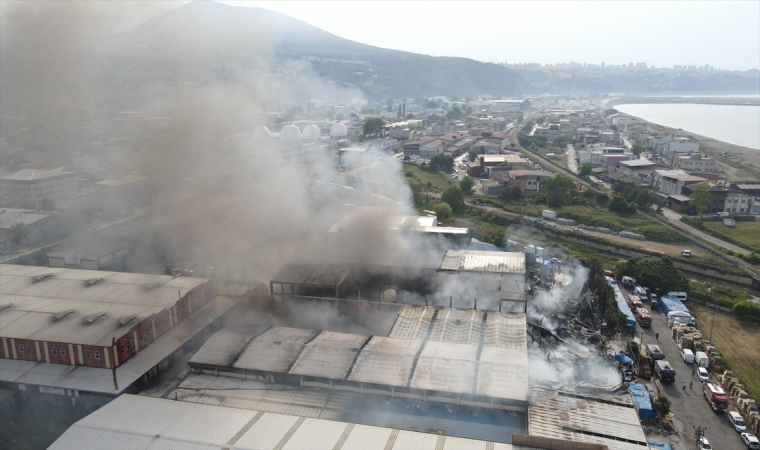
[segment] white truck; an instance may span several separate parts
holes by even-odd
[[[672,311],[667,314],[668,325],[672,329],[676,321],[680,322],[680,323],[692,326],[696,326],[696,321],[689,313],[682,311]]]
[[[555,211],[547,210],[542,210],[542,217],[551,220],[555,220],[557,217],[557,215]]]
[[[693,352],[689,349],[683,349],[682,348],[681,353],[682,358],[685,363],[690,364],[694,363],[694,356]]]
[[[707,368],[709,365],[709,359],[706,353],[701,351],[698,351],[694,353],[694,361],[697,365],[699,367]]]

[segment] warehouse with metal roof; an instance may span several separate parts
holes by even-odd
[[[521,411],[526,411],[528,398],[527,350],[525,340],[525,323],[523,315],[521,342],[511,346],[491,340],[488,344],[485,336],[501,334],[494,329],[504,325],[497,317],[486,321],[486,326],[473,342],[451,342],[427,339],[428,330],[424,339],[397,337],[381,337],[281,327],[231,326],[214,334],[190,360],[189,365],[193,372],[265,380],[284,385],[310,387],[411,398],[428,401]],[[449,334],[441,332],[441,339]],[[429,327],[439,322],[432,320]]]
[[[531,395],[531,404],[528,414],[528,433],[532,436],[563,439],[579,442],[604,445],[610,450],[648,450],[647,438],[640,424],[638,415],[629,395],[624,395],[613,397],[604,397],[592,396],[579,393],[533,388]]]
[[[104,407],[75,423],[48,448],[53,450],[74,448],[85,449],[123,448],[140,449],[171,448],[217,449],[226,448],[263,450],[270,449],[335,449],[425,449],[450,450],[457,449],[530,450],[531,448],[509,444],[388,428],[279,414],[253,410],[201,404],[131,395],[122,395]]]
[[[158,365],[204,330],[215,324],[220,329],[222,318],[237,304],[233,299],[218,297],[215,282],[211,279],[2,264],[0,268],[0,356],[1,360],[0,381],[21,390],[31,391],[26,385],[40,386],[35,391],[78,397],[80,392],[116,395],[143,377],[158,374]]]

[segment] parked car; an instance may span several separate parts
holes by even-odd
[[[741,433],[746,431],[746,425],[742,416],[738,412],[732,411],[727,414],[728,420],[732,425],[737,432]]]
[[[706,437],[701,437],[698,441],[698,450],[712,450],[712,448],[709,442]]]
[[[740,434],[741,439],[744,445],[750,450],[756,450],[760,449],[760,442],[756,436],[750,433],[745,433]]]
[[[708,382],[709,380],[709,373],[706,368],[700,367],[698,369],[698,376],[700,381],[703,382]]]
[[[714,216],[719,217],[726,217],[730,216],[730,213],[728,212],[718,212],[714,214],[716,215]]]
[[[684,249],[681,255],[686,258],[692,257],[691,256],[691,250],[688,249]]]

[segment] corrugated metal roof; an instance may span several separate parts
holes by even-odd
[[[341,380],[345,377],[360,347],[368,338],[367,336],[330,332],[323,332],[307,345],[305,347],[290,371],[290,373]]]
[[[611,450],[637,450],[648,449],[646,436],[639,422],[638,416],[629,396],[606,398],[600,398],[537,388],[531,392],[532,405],[529,409],[529,434],[535,436],[555,438],[605,445]]]
[[[2,282],[0,286],[0,305],[12,305],[0,311],[0,336],[9,338],[43,340],[78,344],[110,346],[113,337],[119,338],[134,325],[135,320],[123,325],[119,321],[133,315],[138,321],[173,306],[180,297],[210,280],[203,278],[178,277],[58,268],[10,265],[2,264],[0,268]],[[56,318],[56,314],[72,310],[66,317]],[[86,320],[99,313],[104,313],[93,321]]]
[[[351,269],[347,264],[321,261],[302,260],[290,262],[281,267],[277,274],[272,278],[271,282],[275,283],[298,284],[323,287],[333,287],[340,286],[351,273]]]
[[[521,448],[485,441],[317,419],[291,416],[245,409],[224,407],[125,394],[74,424],[50,446],[51,450],[76,448],[81,449],[144,449],[171,448],[216,449],[229,448],[258,450],[277,449],[288,450],[303,449],[350,450],[373,449],[399,450],[448,449],[487,449],[517,450]]]
[[[514,252],[494,252],[467,250],[449,250],[445,253],[439,270],[464,271],[490,272],[501,273],[526,273],[525,254]]]

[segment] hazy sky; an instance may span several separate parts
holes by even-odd
[[[224,1],[231,4],[258,6],[288,14],[339,36],[371,45],[434,55],[462,56],[485,61],[531,62],[550,63],[571,61],[616,64],[632,62],[645,62],[650,65],[669,67],[676,64],[699,65],[710,64],[718,68],[743,70],[760,67],[760,1],[718,2],[664,2],[660,1],[612,2],[537,1],[529,2],[455,2],[435,1],[413,2],[367,1],[343,2],[301,1]]]
[[[760,1],[601,1],[591,2],[557,1],[507,2],[447,1],[245,1],[223,0],[229,4],[261,7],[281,12],[348,39],[381,47],[435,55],[460,56],[486,61],[555,63],[571,61],[614,64],[641,62],[657,66],[710,64],[718,68],[743,70],[760,67]],[[122,1],[60,2],[68,5],[85,4],[88,8],[127,16],[137,22],[184,3],[176,0]],[[49,2],[25,0],[20,2],[0,0],[0,12],[7,12],[13,5],[38,6]]]

